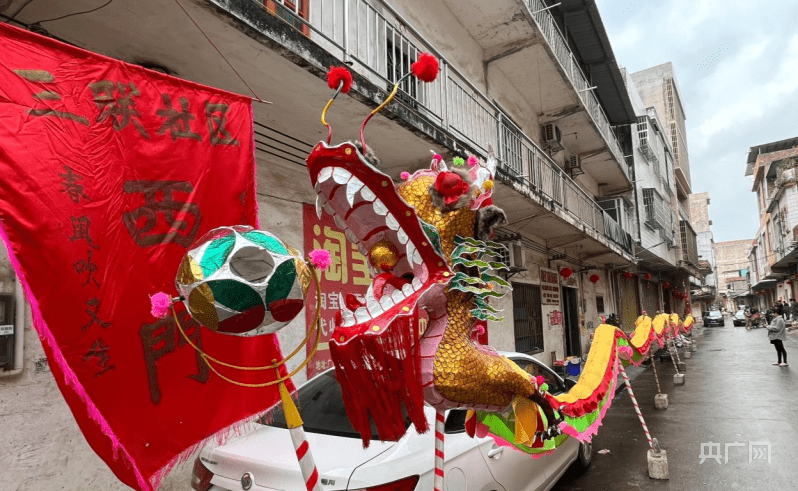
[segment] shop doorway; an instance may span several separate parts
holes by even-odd
[[[575,356],[582,357],[581,346],[580,325],[578,313],[577,292],[575,288],[562,287],[561,290],[563,310],[563,320],[565,335],[565,351],[566,356]]]

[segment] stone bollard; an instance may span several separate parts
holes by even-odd
[[[667,456],[666,450],[661,450],[657,453],[652,449],[648,449],[647,456],[649,475],[651,479],[660,479],[665,480],[669,479]]]
[[[695,344],[691,344],[689,351],[692,352],[696,352],[698,348],[697,347]]]
[[[655,403],[655,408],[658,409],[667,409],[668,407],[668,395],[666,394],[657,394],[654,399]]]
[[[684,356],[685,359],[691,359],[692,357],[692,350],[689,349],[685,351]]]
[[[684,385],[685,381],[685,375],[682,373],[678,373],[680,374],[675,374],[673,377],[673,384],[679,386]]]
[[[677,367],[680,372],[686,371],[686,364],[685,362],[680,361],[677,363]]]

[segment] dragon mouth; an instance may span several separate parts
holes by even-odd
[[[363,300],[349,294],[340,302],[341,312],[340,327],[374,326],[375,331],[381,330],[397,315],[407,315],[414,310],[421,296],[435,285],[443,282],[451,273],[445,260],[432,245],[413,209],[398,194],[391,178],[371,165],[352,143],[343,143],[331,148],[322,142],[314,148],[307,160],[311,181],[317,194],[316,211],[320,217],[323,210],[332,215],[337,225],[368,260],[370,252],[375,245],[386,246],[395,251],[395,265],[378,272],[369,264],[374,278]]]

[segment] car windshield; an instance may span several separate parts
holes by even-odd
[[[341,393],[341,388],[337,381],[334,370],[330,370],[313,378],[298,390],[300,413],[304,422],[304,431],[350,438],[360,438],[359,434],[352,427],[347,416]],[[268,425],[281,428],[286,428],[285,414],[280,405],[275,411],[273,421]],[[375,427],[372,422],[372,439],[377,441],[378,437]],[[405,420],[405,427],[409,427],[409,420]]]
[[[718,318],[722,317],[722,313],[719,311],[710,311],[709,316],[709,317]]]

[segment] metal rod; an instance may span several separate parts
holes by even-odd
[[[534,15],[535,15],[541,12],[546,11],[553,8],[558,6],[562,4],[562,2],[559,2],[559,3],[540,9],[531,13]]]
[[[624,379],[625,384],[628,391],[634,407],[640,421],[648,442],[651,449],[656,451],[658,453],[659,453],[657,448],[656,450],[651,436],[637,402],[635,397],[627,375],[624,368],[622,364],[620,364],[620,371]]]
[[[435,460],[434,483],[434,491],[443,491],[444,477],[444,431],[445,427],[444,420],[444,410],[436,407],[435,436]]]
[[[657,391],[658,395],[662,395],[660,384],[656,367],[655,358],[656,357],[652,356],[650,358],[654,375],[655,380],[657,388]]]

